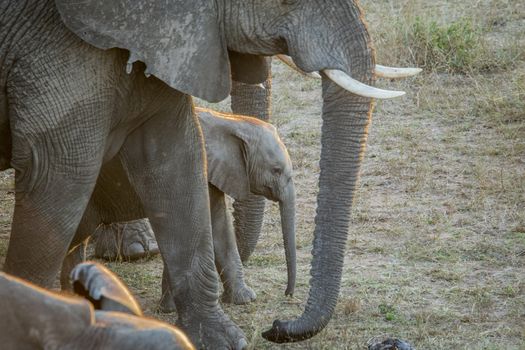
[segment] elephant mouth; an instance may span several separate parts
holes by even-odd
[[[279,201],[278,200],[275,195],[273,189],[269,186],[265,186],[264,189],[266,193],[267,198],[275,202]]]
[[[279,196],[275,193],[272,187],[267,185],[263,185],[261,189],[250,189],[251,192],[256,195],[263,196],[268,199],[274,202],[279,202],[280,200]]]

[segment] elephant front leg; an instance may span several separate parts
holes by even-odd
[[[53,147],[48,143],[61,142],[56,140],[39,141],[31,142],[33,146],[28,146],[29,137],[24,139],[18,138],[14,140],[13,164],[16,170],[15,183],[16,192],[14,213],[10,240],[4,268],[6,272],[48,288],[52,287],[63,260],[94,188],[100,165],[96,152],[92,152],[94,159],[76,159],[74,150],[63,150],[63,154],[52,154]],[[74,147],[83,147],[81,144]]]
[[[159,112],[128,137],[121,151],[120,156],[154,230],[165,266],[174,303],[178,313],[178,324],[189,336],[198,348],[218,348],[237,349],[242,348],[247,344],[244,334],[224,313],[218,303],[218,278],[214,265],[207,181],[204,165],[204,146],[201,132],[194,114],[190,98],[179,97],[180,102],[178,111],[172,107],[164,112]],[[171,96],[172,101],[177,99]]]
[[[227,303],[245,304],[255,300],[256,296],[255,292],[245,284],[241,260],[238,251],[232,223],[227,211],[224,193],[219,190],[214,186],[210,184],[209,187],[213,242],[216,266],[224,286],[224,293],[221,300]]]

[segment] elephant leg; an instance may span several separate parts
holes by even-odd
[[[168,272],[168,268],[164,262],[163,266],[162,285],[162,291],[161,298],[159,304],[160,311],[166,313],[176,312],[176,307],[173,296],[170,289],[170,282]]]
[[[256,296],[255,292],[245,284],[243,273],[242,265],[237,247],[232,223],[227,211],[224,193],[219,190],[213,185],[209,184],[209,190],[213,243],[215,259],[215,264],[223,284],[224,290],[221,300],[226,303],[241,304],[245,304],[255,300]],[[160,304],[160,308],[162,312],[172,312],[176,310],[169,288],[169,279],[166,266],[164,266],[162,285],[162,294]]]
[[[240,257],[243,263],[247,262],[254,251],[258,241],[262,227],[265,205],[265,197],[250,194],[246,199],[240,200],[235,200],[233,204],[234,212],[234,222],[235,234]],[[253,85],[232,81],[231,102],[232,113],[253,116],[265,121],[269,121],[271,112],[271,76],[261,85]]]
[[[224,194],[214,186],[209,184],[210,205],[214,253],[216,267],[223,284],[224,291],[221,300],[226,303],[241,304],[245,304],[256,300],[256,293],[249,287],[245,284],[241,260],[239,254],[231,220],[227,211]],[[164,266],[162,282],[162,294],[160,304],[160,311],[167,313],[177,311],[169,288],[169,279],[166,266]]]
[[[30,134],[23,137],[13,137],[13,165],[16,170],[15,181],[15,207],[10,240],[4,270],[9,273],[45,287],[52,287],[57,273],[66,254],[93,190],[100,167],[102,150],[91,152],[79,151],[88,148],[77,135],[63,135],[57,139],[32,140]],[[67,150],[63,145],[69,144],[73,139],[79,143]],[[92,156],[92,159],[81,159],[85,156]],[[62,150],[60,154],[53,153],[58,149]]]
[[[261,85],[247,84],[233,80],[232,82],[231,99],[231,108],[233,113],[251,116],[258,118],[269,123],[271,112],[271,99],[272,83],[271,76]]]
[[[224,193],[219,190],[214,186],[210,184],[209,186],[213,241],[216,266],[224,286],[224,293],[222,297],[222,301],[228,303],[241,304],[245,304],[255,300],[256,296],[255,292],[245,284],[241,260],[238,252],[232,223],[227,210]]]
[[[128,136],[120,154],[134,188],[141,199],[146,214],[155,232],[163,260],[168,272],[170,287],[178,315],[178,323],[198,347],[229,348],[242,348],[246,343],[244,334],[224,313],[218,303],[218,277],[214,266],[207,180],[204,164],[205,159],[203,138],[193,108],[191,97],[171,94],[168,109],[158,112]]]
[[[70,289],[69,276],[71,271],[79,262],[83,261],[83,253],[87,239],[95,233],[107,233],[102,237],[98,237],[99,240],[111,241],[112,243],[108,250],[117,245],[116,232],[100,232],[99,228],[100,224],[134,220],[145,216],[140,200],[130,183],[127,175],[118,156],[114,158],[102,166],[100,173],[97,179],[96,185],[88,205],[85,211],[62,267],[61,280],[62,289]]]
[[[88,204],[97,180],[103,160],[111,126],[114,121],[114,106],[120,90],[110,88],[120,74],[115,62],[119,51],[102,51],[86,44],[69,32],[64,32],[56,47],[43,46],[29,55],[16,56],[9,73],[6,89],[12,145],[11,165],[15,170],[15,204],[10,241],[6,258],[5,271],[14,275],[45,287],[52,287]]]

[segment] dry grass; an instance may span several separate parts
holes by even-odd
[[[408,98],[379,103],[374,118],[360,184],[354,207],[340,300],[331,323],[322,333],[308,342],[279,346],[264,341],[259,335],[276,318],[293,318],[301,313],[308,289],[310,254],[316,202],[320,124],[320,82],[301,77],[278,63],[274,64],[274,121],[289,148],[294,163],[298,194],[298,282],[294,298],[284,298],[286,277],[277,206],[269,204],[261,241],[245,272],[248,282],[258,294],[257,302],[244,306],[224,306],[228,313],[243,328],[255,349],[363,349],[368,339],[374,336],[388,334],[406,339],[419,349],[525,349],[525,56],[525,2],[513,0],[466,0],[461,2],[417,0],[363,1],[381,63],[393,65],[424,63],[428,68],[423,76],[403,82],[380,81],[378,85],[408,90]],[[110,263],[111,267],[131,286],[150,315],[173,322],[175,315],[162,315],[155,312],[160,291],[160,259],[134,263]],[[472,40],[470,48],[478,53],[454,69],[449,55],[417,55],[436,46],[436,39],[417,38],[414,33],[446,32],[456,23],[470,23],[457,27],[456,32],[471,29]],[[0,257],[4,256],[12,207],[12,174],[0,174]],[[454,45],[466,45],[465,37],[455,36]],[[227,111],[228,100],[215,107]]]

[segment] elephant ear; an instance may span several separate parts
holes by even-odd
[[[206,145],[206,149],[208,176],[208,181],[221,191],[237,200],[246,199],[250,193],[250,185],[248,167],[247,150],[245,140],[232,127],[231,123],[239,123],[233,115],[224,115],[216,112],[212,112],[208,110],[196,108],[199,117]]]
[[[212,102],[216,102],[226,98],[230,91],[230,68],[225,40],[221,32],[214,1],[204,0],[172,0],[168,1],[154,0],[143,1],[129,0],[54,0],[66,26],[85,41],[101,49],[107,49],[116,47],[129,50],[131,62],[137,60],[143,61],[147,66],[146,73],[154,75],[172,87],[180,91]]]
[[[228,51],[231,68],[231,78],[236,81],[247,84],[259,84],[265,82],[268,78],[270,74],[271,58],[257,55],[240,53],[235,51]]]
[[[107,311],[115,311],[122,312],[138,316],[142,316],[142,311],[139,305],[127,288],[112,272],[100,264],[93,262],[86,262],[78,265],[71,271],[71,279],[75,293],[87,299],[93,304],[96,309]]]

